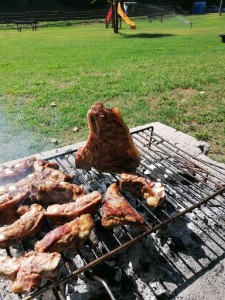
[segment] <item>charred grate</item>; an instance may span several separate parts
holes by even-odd
[[[225,188],[225,173],[218,171],[217,167],[192,157],[186,152],[181,150],[155,133],[152,127],[133,132],[132,135],[136,144],[141,152],[141,165],[136,172],[152,181],[160,180],[165,186],[167,197],[166,203],[161,207],[153,209],[147,206],[144,199],[140,197],[135,197],[128,193],[122,193],[140,214],[144,217],[147,227],[147,231],[141,232],[130,226],[124,226],[120,228],[112,230],[105,230],[101,225],[101,215],[99,211],[95,218],[95,222],[96,226],[89,240],[72,254],[63,256],[65,265],[61,278],[56,282],[49,284],[47,283],[39,289],[29,295],[26,299],[31,299],[40,295],[49,290],[56,299],[65,299],[65,284],[82,273],[89,270],[141,240],[152,233],[156,233],[160,229],[177,219],[195,210],[196,217],[204,223],[213,222],[215,228],[221,228],[221,222],[225,224],[225,218],[222,216],[225,208],[225,200],[224,196]],[[83,184],[87,192],[91,192],[97,190],[103,195],[107,188],[112,183],[119,180],[120,176],[117,174],[100,173],[95,170],[86,171],[82,170],[77,170],[74,165],[74,156],[76,151],[70,151],[53,157],[49,157],[48,160],[52,160],[58,163],[63,171],[75,174],[74,184]],[[7,249],[7,254],[14,256],[25,251],[31,250],[33,245],[39,237],[38,235],[33,241],[25,240],[21,243],[15,246],[17,254],[13,253],[11,249]],[[225,249],[217,243],[217,239],[223,241],[221,245],[225,243],[225,239],[215,232],[205,233],[219,248]],[[172,240],[171,247],[175,249],[176,241]],[[211,213],[205,208],[210,207]],[[209,250],[216,255],[212,249]],[[191,222],[195,223],[194,218]],[[179,273],[179,269],[175,272]]]

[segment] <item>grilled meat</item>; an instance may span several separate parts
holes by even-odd
[[[102,208],[102,223],[103,227],[107,228],[111,228],[128,224],[140,225],[144,225],[144,220],[140,214],[136,212],[126,199],[118,194],[118,187],[117,183],[112,183],[114,184],[110,185],[106,192],[104,196],[104,200]]]
[[[134,170],[140,165],[140,154],[134,142],[127,126],[124,122],[118,108],[106,109],[102,103],[95,103],[90,109],[87,115],[89,130],[90,130],[88,139],[86,145],[77,151],[75,161],[77,168],[86,169],[93,167],[100,171],[116,173],[127,172]]]
[[[32,184],[37,185],[35,184],[43,185],[47,185],[54,184],[58,182],[72,182],[73,178],[73,177],[58,170],[53,169],[49,167],[47,167],[30,174],[24,178],[17,182],[13,184],[8,184],[0,187],[0,195],[2,195],[6,193],[10,193],[11,194],[21,192],[26,192],[30,191],[30,188]]]
[[[17,211],[17,205],[22,203],[27,199],[29,198],[29,192],[22,192],[17,194],[15,193],[7,193],[0,196],[0,223],[1,225],[5,225],[13,223],[14,221],[18,219],[19,215]]]
[[[20,265],[18,259],[9,257],[10,256],[0,256],[0,277],[7,279],[13,280],[12,281],[16,279],[17,271],[18,273]]]
[[[120,189],[124,191],[135,192],[136,192],[142,195],[146,200],[148,205],[151,206],[156,207],[164,202],[166,197],[165,190],[163,186],[160,182],[149,182],[146,178],[134,175],[128,174],[123,173],[122,175],[121,173],[120,185]]]
[[[34,157],[31,157],[16,163],[10,167],[7,167],[3,165],[0,166],[0,186],[11,183],[14,183],[19,181],[23,178],[32,173],[36,171],[40,171],[44,168],[49,167],[55,169],[59,169],[59,165],[53,162],[49,162],[44,160],[38,160]]]
[[[30,157],[32,158],[29,158],[17,163],[11,167],[7,167],[3,165],[1,166],[0,167],[0,185],[11,183],[15,182],[26,176],[32,172],[33,172],[34,168],[33,166],[36,159],[35,157]]]
[[[27,253],[23,256],[17,259],[19,265],[19,269],[17,273],[16,279],[12,285],[12,292],[17,293],[29,292],[33,289],[41,286],[43,279],[51,280],[53,281],[58,279],[60,273],[60,269],[62,264],[61,255],[58,253],[39,253],[32,251]]]
[[[74,176],[66,174],[58,170],[59,166],[53,162],[48,162],[44,160],[26,160],[18,165],[13,166],[14,174],[20,169],[21,172],[22,165],[25,169],[24,174],[26,173],[28,169],[33,172],[16,182],[6,184],[0,187],[0,225],[10,224],[15,221],[18,217],[17,209],[19,205],[23,204],[23,202],[33,200],[33,202],[39,202],[40,204],[47,205],[55,203],[60,199],[60,203],[64,203],[68,201],[69,193],[74,194],[73,198],[77,194],[79,195],[84,193],[84,188],[68,185],[64,182],[72,182]],[[56,197],[56,193],[53,192],[57,189],[61,192],[60,197]],[[66,184],[68,188],[63,197],[63,189],[66,189]],[[50,193],[51,188],[54,191]]]
[[[36,242],[35,247],[35,251],[42,252],[61,252],[67,249],[73,249],[78,247],[83,244],[90,234],[94,226],[94,222],[90,214],[84,214],[70,222],[58,227],[46,234],[42,240]]]
[[[50,184],[45,185],[39,184],[32,184],[31,187],[31,194],[32,200],[33,198],[35,202],[40,203],[44,205],[48,204],[49,205],[53,203],[62,204],[66,203],[70,201],[75,201],[77,197],[79,197],[86,194],[84,193],[86,193],[83,187],[84,186],[80,186],[66,182],[58,182]]]
[[[12,242],[21,240],[25,237],[35,235],[42,227],[44,223],[44,213],[45,211],[43,207],[37,204],[33,204],[28,212],[24,213],[19,219],[10,225],[6,227],[1,227],[0,230],[0,247],[5,247],[9,246]]]
[[[67,222],[74,219],[76,217],[80,216],[80,215],[88,213],[92,215],[95,213],[98,205],[101,202],[102,198],[99,192],[95,191],[91,193],[90,194],[79,197],[73,202],[71,202],[61,205],[56,205],[58,204],[48,206],[47,210],[45,214],[48,217],[58,223],[63,223],[67,221]]]

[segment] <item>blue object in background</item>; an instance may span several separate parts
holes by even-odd
[[[204,14],[206,10],[206,2],[194,2],[193,5],[193,14]]]

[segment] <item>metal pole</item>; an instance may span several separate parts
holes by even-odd
[[[118,0],[115,0],[114,5],[115,3],[115,10],[114,8],[115,18],[115,22],[114,33],[118,33]]]
[[[222,11],[223,4],[223,0],[221,0],[220,3],[219,11],[219,15],[221,15]]]

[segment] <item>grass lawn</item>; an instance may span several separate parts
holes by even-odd
[[[20,136],[21,131],[28,132],[33,138],[29,145],[31,153],[57,147],[50,139],[57,139],[58,147],[87,139],[86,112],[93,103],[100,100],[108,107],[119,106],[126,123],[131,127],[155,121],[159,121],[207,142],[211,144],[209,156],[218,161],[225,162],[225,44],[220,42],[219,34],[225,34],[225,15],[209,14],[201,16],[185,17],[193,23],[193,28],[176,18],[165,19],[161,24],[158,20],[149,23],[147,19],[135,19],[137,30],[131,30],[124,22],[118,34],[114,34],[112,28],[106,29],[103,23],[77,25],[73,26],[40,28],[35,33],[30,29],[25,29],[20,32],[13,30],[0,30],[0,111],[10,123],[10,135]],[[74,131],[74,126],[79,129]]]

